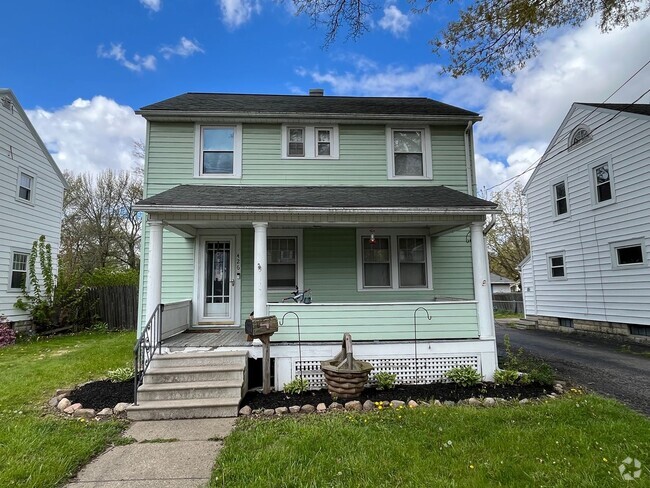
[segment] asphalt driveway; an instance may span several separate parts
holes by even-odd
[[[543,359],[555,368],[558,377],[583,386],[590,390],[603,395],[613,397],[632,408],[650,417],[650,347],[630,345],[631,352],[625,352],[620,343],[574,334],[559,334],[535,330],[519,330],[505,326],[497,321],[496,329],[499,357],[506,355],[503,340],[504,335],[509,335],[513,349],[521,347],[528,352]]]

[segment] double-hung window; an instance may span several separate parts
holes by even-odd
[[[593,167],[593,176],[594,194],[596,203],[600,203],[608,201],[613,198],[610,170],[610,162],[604,162],[606,163],[599,164]]]
[[[290,127],[288,130],[288,148],[287,157],[305,157],[305,128]]]
[[[241,125],[223,126],[197,126],[197,163],[195,176],[200,176],[218,178],[224,178],[241,177]]]
[[[9,288],[12,290],[21,290],[26,283],[27,277],[27,270],[28,254],[20,252],[12,252],[11,271]]]
[[[18,190],[17,195],[18,199],[27,202],[33,202],[34,177],[20,170],[19,176],[18,183]]]
[[[387,148],[389,168],[389,178],[416,179],[431,179],[431,149],[430,130],[426,127],[420,128],[391,128],[387,129]]]
[[[553,194],[555,211],[555,215],[559,217],[564,215],[568,213],[568,201],[566,183],[564,180],[553,185]]]
[[[294,289],[298,284],[298,264],[297,255],[298,241],[297,237],[269,237],[267,240],[267,284],[268,288]]]
[[[359,259],[358,270],[359,290],[387,289],[392,290],[417,289],[418,288],[431,289],[431,281],[430,250],[427,236],[400,230],[383,230],[378,233],[359,232]]]
[[[556,255],[548,255],[548,263],[549,279],[566,279],[565,260],[564,254],[558,254]]]
[[[316,155],[321,157],[326,156],[331,156],[332,152],[332,128],[316,128]]]

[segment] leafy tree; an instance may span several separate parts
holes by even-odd
[[[595,16],[602,32],[607,32],[617,27],[626,27],[631,23],[645,18],[650,11],[650,0],[471,0],[467,2],[456,0],[448,0],[448,3],[459,5],[458,19],[452,21],[430,41],[435,53],[445,50],[450,54],[450,63],[444,67],[442,71],[457,77],[477,71],[484,80],[496,73],[513,72],[523,67],[527,61],[538,53],[537,40],[552,28],[567,26],[576,27]],[[348,37],[356,38],[367,30],[372,12],[385,4],[377,0],[292,0],[298,12],[309,16],[314,23],[324,24],[326,28],[325,45],[333,42],[340,30],[347,28]],[[409,0],[413,12],[421,14],[427,12],[437,4],[437,0]]]
[[[488,249],[490,268],[492,272],[516,281],[519,277],[518,264],[530,253],[529,233],[526,204],[521,185],[517,183],[511,190],[506,190],[495,195],[491,200],[498,204],[503,213],[497,216],[494,228],[486,235],[486,242]]]
[[[75,175],[69,172],[65,174],[69,187],[64,196],[64,215],[62,225],[60,261],[62,267],[70,273],[80,276],[87,274],[98,268],[110,267],[139,269],[139,253],[141,229],[141,215],[132,208],[142,197],[142,179],[127,172],[115,172],[111,170],[106,170],[96,176],[85,174]]]

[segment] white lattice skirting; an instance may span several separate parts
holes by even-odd
[[[397,375],[396,382],[404,384],[425,384],[437,381],[447,381],[444,374],[452,368],[460,366],[471,366],[481,373],[488,380],[492,380],[497,361],[494,341],[451,341],[446,343],[436,342],[418,344],[417,371],[413,344],[403,343],[388,344],[384,343],[354,345],[354,358],[370,362],[374,368],[370,375],[369,384],[373,384],[374,373],[389,372]],[[272,347],[272,356],[275,360],[275,389],[282,389],[283,385],[300,374],[310,382],[310,388],[317,389],[325,387],[324,377],[320,367],[320,361],[330,359],[340,351],[340,345],[336,344],[303,345],[300,358],[297,346],[287,345]]]

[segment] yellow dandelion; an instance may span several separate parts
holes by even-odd
[[[469,468],[470,466],[470,469],[474,469],[474,465],[470,464]]]

